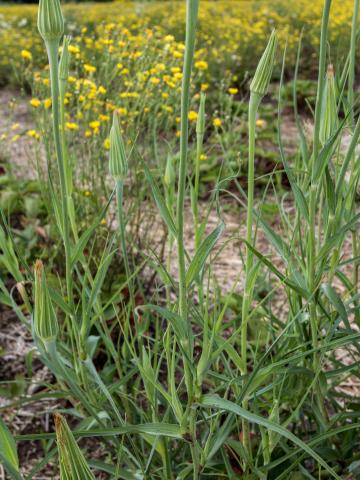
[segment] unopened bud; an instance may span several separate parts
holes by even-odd
[[[110,141],[109,164],[109,169],[110,173],[115,180],[123,180],[126,176],[128,172],[128,163],[123,140],[118,119],[118,115],[116,111],[114,111],[113,119],[113,123],[110,132]]]
[[[172,185],[173,185],[175,181],[176,175],[174,167],[174,160],[173,156],[169,155],[168,154],[167,160],[164,178],[164,182],[165,184],[168,188]]]
[[[64,20],[59,0],[39,0],[38,19],[38,29],[42,37],[45,41],[50,40],[60,40],[64,32]]]
[[[206,95],[203,93],[201,93],[199,110],[198,112],[196,128],[196,132],[197,136],[199,136],[203,137],[203,136],[205,132],[205,105]]]
[[[268,44],[261,58],[252,81],[250,85],[250,89],[251,93],[255,93],[263,97],[267,92],[271,78],[273,70],[274,63],[278,40],[277,39],[277,35],[274,29],[268,42]]]
[[[33,313],[34,330],[37,336],[45,345],[55,340],[58,333],[58,324],[55,311],[51,301],[43,265],[42,260],[37,260],[35,264],[35,275],[34,298],[34,315]]]
[[[78,478],[84,480],[95,480],[95,478],[89,467],[87,462],[74,437],[64,417],[56,412],[55,417],[55,426],[57,445],[59,454],[60,472],[60,479],[73,479]]]
[[[337,98],[336,93],[336,89],[333,65],[330,64],[328,67],[325,86],[324,88],[322,102],[322,121],[320,127],[320,140],[323,145],[328,141],[335,132],[338,126]]]

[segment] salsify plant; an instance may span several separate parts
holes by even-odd
[[[325,0],[321,31],[317,96],[312,139],[307,136],[298,113],[296,93],[301,43],[294,78],[294,114],[299,133],[299,149],[290,160],[282,140],[282,88],[286,57],[285,46],[279,90],[278,113],[279,158],[290,188],[278,191],[273,172],[268,175],[265,192],[258,196],[255,155],[257,114],[268,91],[276,58],[277,36],[273,30],[250,86],[248,125],[248,173],[245,191],[235,175],[219,179],[205,207],[200,201],[200,160],[206,138],[206,96],[201,95],[194,146],[189,143],[188,115],[199,0],[186,0],[186,33],[181,93],[180,153],[178,158],[169,150],[161,174],[144,160],[136,144],[125,140],[116,110],[110,133],[109,168],[112,192],[93,223],[85,229],[79,228],[79,213],[74,202],[72,180],[75,174],[64,129],[64,96],[69,67],[69,37],[64,37],[59,64],[59,45],[65,29],[59,0],[40,0],[38,26],[48,52],[51,89],[54,144],[60,190],[49,173],[50,206],[64,253],[66,277],[55,284],[48,279],[50,272],[40,259],[32,269],[18,251],[3,213],[0,231],[1,254],[23,303],[19,307],[4,281],[0,281],[1,296],[30,330],[42,363],[54,374],[55,382],[33,398],[22,398],[21,405],[45,398],[62,400],[61,412],[55,412],[54,431],[13,435],[2,419],[0,423],[0,460],[12,479],[34,478],[45,465],[59,463],[60,479],[112,478],[117,479],[168,479],[245,478],[249,479],[342,478],[359,470],[359,438],[358,405],[341,390],[342,382],[353,375],[358,377],[360,328],[358,280],[359,248],[356,194],[360,176],[359,138],[360,120],[357,112],[355,73],[359,1],[354,0],[353,27],[348,55],[342,68],[332,66],[327,46],[331,0]],[[135,159],[148,190],[148,203],[152,197],[167,232],[166,262],[160,262],[155,251],[134,252],[127,228],[126,200],[131,184],[129,177]],[[240,244],[244,266],[230,292],[224,289],[212,271],[215,263],[230,241]],[[225,228],[222,206],[229,195],[246,211],[245,236],[240,214],[238,232],[220,244]],[[22,474],[16,447],[18,441],[41,441],[43,456],[26,475]],[[109,230],[101,256],[92,256],[91,241],[110,208],[117,209],[117,228]],[[110,296],[104,296],[104,282],[112,267],[122,262],[125,278]],[[262,203],[273,187],[279,217],[276,227],[263,215]],[[141,292],[141,274],[146,266],[158,277],[155,290]],[[194,253],[190,253],[183,228],[193,218]],[[209,233],[209,215],[214,209],[218,214],[218,225]],[[267,238],[268,249],[258,246],[259,231]],[[344,151],[342,139],[347,134],[351,139]],[[282,307],[276,308],[276,295],[281,295]],[[266,284],[270,286],[264,295],[257,293]],[[31,298],[24,286],[32,284]],[[172,269],[174,255],[177,265],[176,274]],[[234,189],[224,188],[232,180]],[[94,459],[94,448],[101,452]]]

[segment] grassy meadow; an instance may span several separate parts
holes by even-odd
[[[360,479],[360,288],[359,273],[360,255],[359,42],[359,0],[167,1],[61,4],[59,0],[40,0],[38,5],[0,4],[0,146],[0,477],[18,480],[62,479],[186,480],[225,479]]]

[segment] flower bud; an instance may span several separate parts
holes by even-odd
[[[323,145],[328,141],[335,132],[338,126],[337,100],[336,93],[336,87],[335,82],[333,65],[330,64],[328,67],[325,86],[324,88],[322,102],[322,121],[320,127],[320,140]]]
[[[169,155],[168,154],[167,160],[164,178],[164,182],[166,186],[168,188],[173,185],[175,181],[176,175],[174,167],[174,160],[173,156]]]
[[[56,412],[55,417],[55,426],[57,445],[59,454],[60,472],[60,479],[63,480],[78,478],[84,480],[96,480],[90,469],[88,464],[73,435],[64,417]]]
[[[255,93],[263,97],[267,92],[271,78],[273,70],[275,56],[278,42],[276,32],[274,29],[268,42],[268,44],[261,58],[252,81],[250,85],[250,89],[251,93]]]
[[[68,48],[70,43],[70,36],[64,36],[63,40],[63,44],[62,51],[59,63],[59,80],[63,81],[67,81],[69,74],[69,52]]]
[[[58,0],[39,0],[38,19],[38,29],[42,37],[45,41],[50,40],[60,40],[64,32],[64,21],[61,8],[60,1]]]
[[[110,173],[114,178],[116,180],[123,180],[126,176],[128,172],[128,165],[126,153],[124,144],[121,132],[118,118],[118,114],[114,111],[113,119],[113,123],[110,132],[110,141],[109,164],[109,169]]]
[[[198,112],[196,128],[196,133],[198,137],[203,137],[203,136],[205,132],[205,105],[206,95],[203,93],[201,93],[199,110]]]
[[[45,345],[56,339],[58,332],[58,324],[55,311],[51,301],[43,265],[42,260],[37,260],[35,264],[35,275],[34,298],[34,312],[33,314],[34,330],[37,336]]]

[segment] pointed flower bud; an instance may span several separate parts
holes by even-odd
[[[168,188],[173,185],[175,181],[176,175],[174,167],[174,159],[172,155],[168,155],[167,160],[164,178],[164,182],[166,186]]]
[[[261,58],[252,81],[250,85],[250,89],[251,93],[255,93],[263,97],[267,92],[271,78],[273,70],[274,63],[278,40],[277,39],[277,35],[274,29],[268,42],[268,44]]]
[[[57,445],[59,454],[60,472],[60,480],[76,479],[89,480],[96,480],[90,469],[88,464],[73,435],[64,417],[56,412],[55,417],[55,425]]]
[[[205,132],[205,105],[206,95],[203,93],[201,93],[199,110],[198,112],[196,128],[196,133],[198,137],[203,137],[203,136]]]
[[[320,128],[320,140],[323,145],[328,141],[335,132],[338,126],[338,120],[337,101],[336,88],[333,65],[330,64],[328,67],[325,86],[323,93],[322,104],[322,120]]]
[[[45,345],[55,340],[58,333],[58,324],[55,311],[51,301],[43,265],[42,260],[37,260],[35,264],[35,275],[34,298],[34,315],[33,313],[34,330],[37,336]]]
[[[64,21],[62,12],[60,2],[59,0],[39,0],[38,19],[38,29],[42,37],[45,41],[52,40],[60,40],[64,32]]]
[[[109,169],[110,173],[115,180],[123,180],[126,176],[128,172],[128,165],[126,153],[124,144],[121,132],[119,123],[118,114],[114,111],[113,119],[113,123],[110,132],[110,141],[109,164]]]
[[[62,51],[59,63],[59,80],[63,81],[67,81],[69,74],[69,59],[70,61],[69,51],[68,47],[69,47],[71,37],[65,35],[63,39],[63,42]]]

